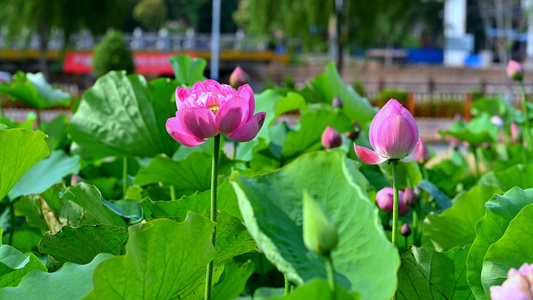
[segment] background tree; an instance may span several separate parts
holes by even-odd
[[[120,32],[112,31],[105,36],[101,42],[96,45],[92,61],[94,73],[99,77],[112,70],[125,70],[129,74],[133,73],[134,69],[134,63],[132,58],[132,54],[124,40],[123,36]]]
[[[135,6],[133,11],[133,15],[134,19],[140,22],[143,26],[145,28],[149,30],[157,30],[163,27],[167,19],[167,8],[166,3],[162,0],[140,0]]]
[[[46,62],[46,51],[48,47],[49,36],[52,29],[58,29],[63,32],[64,43],[66,46],[72,34],[82,29],[88,29],[95,35],[104,34],[108,28],[115,28],[120,27],[123,23],[126,10],[126,1],[120,0],[55,0],[51,1],[31,0],[20,1],[18,0],[2,0],[0,3],[0,27],[4,27],[8,29],[8,38],[19,38],[21,32],[27,31],[27,43],[34,33],[38,33],[39,43],[39,48],[41,52],[39,61],[41,70],[48,79],[48,68]]]

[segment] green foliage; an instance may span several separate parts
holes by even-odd
[[[162,0],[140,0],[135,6],[133,10],[133,18],[141,23],[146,29],[153,30],[157,30],[164,26],[167,19],[167,8],[165,2]]]
[[[468,123],[464,123],[463,121],[459,121],[453,124],[449,130],[445,131],[440,131],[440,133],[444,135],[448,135],[456,138],[460,140],[469,142],[471,146],[476,146],[480,145],[485,142],[492,143],[497,141],[498,127],[491,122],[491,117],[485,113],[480,116],[474,119]]]
[[[131,52],[125,42],[123,35],[120,32],[114,31],[109,33],[96,45],[92,60],[93,69],[96,76],[100,77],[114,70],[124,70],[129,74],[133,73],[135,68]]]
[[[34,165],[41,160],[49,155],[49,151],[44,139],[47,136],[42,132],[38,131],[34,132],[21,129],[6,129],[0,131],[0,139],[2,142],[0,146],[0,199],[3,199],[15,185],[20,178]]]
[[[404,106],[408,105],[407,104],[407,94],[403,89],[393,88],[386,88],[379,92],[377,99],[378,101],[378,106],[382,107],[384,105],[391,99],[395,99],[399,102]]]
[[[3,288],[13,286],[17,286],[24,276],[31,272],[31,271],[38,270],[46,271],[46,268],[35,255],[31,254],[25,255],[16,249],[8,245],[2,245],[0,248],[0,290]]]
[[[232,183],[235,189],[246,226],[268,259],[292,282],[301,285],[315,278],[326,278],[325,264],[319,257],[305,248],[302,233],[302,204],[303,190],[307,190],[311,196],[321,204],[331,217],[339,233],[339,245],[331,254],[336,267],[338,284],[351,291],[358,291],[363,298],[382,299],[391,297],[395,291],[396,273],[399,259],[396,251],[385,237],[374,206],[368,198],[364,189],[352,174],[359,172],[339,154],[332,152],[316,152],[304,155],[282,169],[268,174],[251,177],[237,177]]]
[[[175,55],[177,56],[170,57],[169,61],[172,66],[176,80],[182,85],[192,86],[195,82],[200,81],[206,80],[204,73],[207,62],[204,58],[193,58],[187,55]]]

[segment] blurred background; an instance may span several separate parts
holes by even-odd
[[[344,81],[377,106],[395,97],[411,108],[417,117],[448,120],[457,114],[469,116],[469,104],[478,97],[501,95],[517,106],[520,99],[519,90],[507,81],[504,70],[509,58],[523,63],[526,69],[526,93],[533,93],[531,81],[527,75],[533,53],[533,29],[533,0],[379,0],[367,1],[345,0],[221,0],[220,15],[220,42],[219,81],[228,83],[231,72],[239,65],[249,74],[252,86],[256,92],[276,86],[299,88],[322,72],[327,63],[334,61]],[[207,59],[209,72],[211,55],[213,0],[55,0],[51,1],[29,0],[1,0],[0,5],[0,81],[9,81],[15,72],[42,72],[47,81],[78,98],[100,76],[112,69],[124,69],[131,73],[143,74],[149,79],[174,75],[167,58],[179,53]],[[24,108],[24,104],[2,99],[2,106],[10,108]]]

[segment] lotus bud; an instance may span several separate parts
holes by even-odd
[[[428,161],[430,157],[429,152],[427,146],[423,140],[421,138],[420,141],[418,154],[416,157],[416,161],[420,164],[422,164]]]
[[[385,187],[379,191],[376,195],[376,201],[379,207],[383,210],[389,212],[393,212],[394,196],[394,191],[392,187]],[[406,215],[409,211],[409,207],[404,201],[404,192],[399,190],[399,196],[398,200],[399,204],[399,210],[398,208],[399,215]]]
[[[356,154],[361,161],[368,164],[378,164],[391,159],[397,159],[406,162],[410,162],[414,160],[418,153],[419,134],[417,125],[411,113],[406,109],[395,99],[390,99],[376,115],[371,123],[369,131],[369,140],[375,152],[367,148],[354,144]]]
[[[508,273],[508,277],[501,286],[494,286],[490,287],[490,295],[492,300],[517,299],[533,299],[533,264],[530,265],[525,263],[517,270],[512,267]]]
[[[245,84],[249,82],[249,77],[247,73],[239,66],[237,66],[230,76],[230,85],[234,88],[236,89]]]
[[[517,123],[512,122],[510,125],[511,139],[511,143],[513,144],[520,143],[521,141],[521,132],[519,126],[515,124]]]
[[[464,121],[464,117],[460,114],[456,113],[454,116],[454,121],[456,122],[460,121],[462,122]]]
[[[518,81],[523,81],[524,71],[521,64],[513,60],[510,60],[506,69],[507,77],[513,80]]]
[[[501,117],[497,115],[494,115],[491,119],[492,124],[496,125],[498,128],[502,128],[504,124],[504,123]]]
[[[335,108],[343,108],[343,103],[341,99],[337,96],[333,99],[332,103],[332,107]]]
[[[406,237],[410,236],[412,231],[408,223],[404,223],[402,227],[401,228],[401,234]]]
[[[408,187],[406,187],[404,193],[404,201],[407,205],[412,206],[417,202],[418,202],[418,197],[415,193],[414,190]]]
[[[325,149],[330,149],[338,147],[342,145],[342,138],[338,131],[332,127],[328,126],[324,131],[322,135],[321,140],[322,144]]]
[[[358,122],[354,121],[353,123],[355,128],[355,131],[347,132],[346,131],[345,136],[349,139],[353,141],[353,140],[357,139],[361,132],[361,128]]]
[[[490,149],[491,148],[491,144],[488,142],[483,142],[481,145],[482,147],[486,149]]]
[[[334,224],[320,204],[309,195],[307,191],[304,191],[303,200],[303,235],[304,243],[307,249],[316,253],[326,255],[336,248],[338,241],[338,234]]]

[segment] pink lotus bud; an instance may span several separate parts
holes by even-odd
[[[481,145],[482,147],[486,149],[490,149],[491,148],[491,144],[488,142],[483,142]]]
[[[521,64],[513,60],[510,60],[507,67],[506,71],[508,78],[509,78],[516,81],[522,81],[524,75],[524,71]]]
[[[405,237],[406,237],[410,236],[412,231],[411,232],[411,228],[408,223],[404,223],[402,227],[401,228],[401,234]]]
[[[338,147],[342,145],[342,140],[341,136],[337,130],[329,126],[324,130],[321,139],[322,144],[325,149],[329,149]]]
[[[406,109],[395,99],[391,99],[387,103],[376,115],[371,123],[369,131],[369,136],[370,142],[375,151],[354,144],[356,154],[361,161],[368,164],[378,164],[390,159],[398,159],[404,162],[411,162],[416,158],[419,148],[419,135],[416,123],[410,112]]]
[[[428,148],[424,141],[421,139],[420,138],[420,142],[418,154],[416,157],[416,161],[420,164],[422,164],[428,161],[430,157]]]
[[[355,128],[355,131],[347,132],[346,131],[345,136],[349,139],[353,141],[356,139],[357,139],[361,132],[361,128],[358,122],[354,121],[353,123]]]
[[[341,99],[337,96],[333,99],[332,103],[332,107],[335,108],[341,108],[343,107],[343,103]]]
[[[407,205],[412,206],[418,201],[418,197],[412,189],[408,187],[407,186],[404,192],[404,201]]]
[[[236,89],[245,84],[249,82],[249,77],[247,73],[239,66],[237,66],[230,76],[230,85],[234,88]]]
[[[520,143],[521,141],[521,131],[518,125],[515,124],[517,123],[512,122],[510,125],[511,139],[511,143],[513,144]]]
[[[376,195],[376,201],[379,207],[383,210],[389,212],[393,212],[394,197],[394,191],[392,187],[385,187],[379,191]],[[404,199],[404,192],[400,190],[399,192],[399,196],[398,200],[399,204],[399,210],[398,208],[399,215],[406,215],[409,211],[410,207],[405,204]]]
[[[189,147],[197,146],[203,143],[209,138],[221,134],[233,141],[240,142],[246,142],[252,140],[258,133],[264,122],[266,114],[261,112],[254,115],[255,101],[253,92],[249,85],[245,84],[237,90],[228,85],[220,84],[212,79],[195,83],[191,89],[177,87],[176,92],[176,102],[178,110],[176,116],[168,119],[166,125],[167,132],[178,142]]]
[[[519,270],[512,268],[508,273],[508,277],[501,286],[494,286],[490,287],[490,295],[492,300],[517,299],[522,299],[524,300],[533,299],[533,264],[529,265],[526,263],[524,263]]]
[[[496,125],[498,128],[502,128],[504,124],[504,123],[501,117],[497,115],[494,115],[491,119],[492,124]]]

